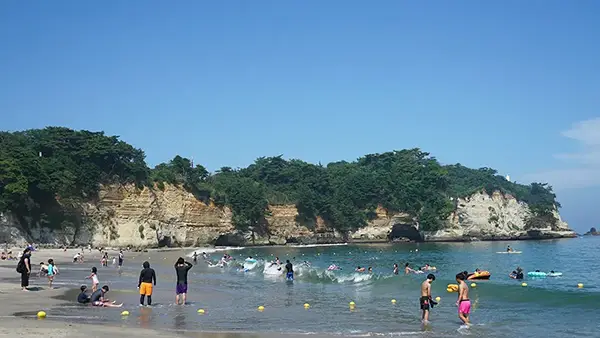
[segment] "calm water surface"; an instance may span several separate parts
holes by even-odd
[[[114,267],[101,268],[98,262],[87,262],[81,265],[63,266],[56,284],[69,287],[81,284],[92,265],[98,266],[100,283],[111,286],[109,297],[125,303],[124,308],[132,314],[124,319],[120,315],[120,309],[98,309],[75,304],[50,310],[54,316],[76,321],[105,322],[175,331],[241,331],[369,336],[407,335],[434,337],[451,337],[465,335],[477,337],[598,337],[600,312],[600,254],[598,248],[600,238],[579,238],[551,241],[444,243],[252,248],[226,251],[240,263],[249,255],[259,259],[259,265],[246,273],[237,262],[226,268],[210,267],[200,258],[198,263],[190,272],[188,306],[173,306],[175,291],[174,261],[180,256],[192,254],[192,250],[142,253],[127,253],[124,268],[120,275]],[[489,270],[492,274],[490,281],[478,281],[470,296],[473,303],[471,318],[474,326],[467,330],[460,329],[455,303],[457,294],[446,292],[446,284],[453,283],[456,272],[476,269]],[[393,262],[402,266],[407,262],[417,267],[428,263],[438,268],[432,289],[433,297],[440,296],[442,301],[431,312],[431,324],[425,327],[420,323],[419,288],[426,275],[392,275]],[[143,260],[148,260],[159,275],[152,308],[138,308],[137,279]],[[283,262],[288,258],[295,263],[296,277],[294,282],[286,282],[282,275],[271,275],[264,271],[264,261],[272,261],[277,255]],[[526,277],[527,287],[507,276],[518,265],[529,271],[561,271],[563,277],[534,279]],[[357,265],[373,268],[373,275],[353,272]],[[523,254],[496,254],[505,250],[507,244]],[[331,263],[342,267],[341,271],[329,272],[325,270]],[[215,261],[222,256],[223,250],[210,253]],[[353,312],[348,308],[349,301],[357,303]],[[299,266],[305,260],[311,263],[311,268]],[[197,313],[199,307],[207,311],[203,316]],[[259,305],[266,307],[263,312],[256,311]],[[75,300],[74,290],[66,295]],[[303,303],[310,303],[310,309],[304,309]],[[577,283],[583,283],[585,288],[578,288]]]

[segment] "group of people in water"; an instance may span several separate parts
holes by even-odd
[[[458,295],[456,303],[458,310],[458,318],[466,325],[470,325],[469,317],[471,309],[471,303],[469,297],[469,287],[465,281],[469,277],[465,271],[456,274],[455,278],[458,285]],[[428,274],[426,280],[421,285],[419,302],[422,313],[422,320],[425,324],[429,322],[429,318],[430,310],[438,303],[433,300],[431,293],[431,285],[435,280],[436,278],[434,274]]]

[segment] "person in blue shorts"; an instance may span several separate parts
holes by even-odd
[[[286,272],[286,277],[288,280],[292,280],[294,279],[293,272],[293,268],[292,263],[288,260],[286,260],[286,266],[285,264]]]

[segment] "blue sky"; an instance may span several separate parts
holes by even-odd
[[[595,203],[600,197],[600,117],[600,1],[380,1],[368,3],[363,1],[124,1],[102,2],[80,1],[27,2],[7,0],[0,3],[0,130],[17,130],[57,125],[80,129],[103,130],[145,150],[150,165],[171,159],[176,154],[191,157],[211,170],[224,166],[247,166],[258,156],[282,155],[312,162],[354,159],[364,154],[419,146],[445,163],[460,163],[474,167],[490,166],[519,181],[546,180],[556,187],[564,216],[578,231],[600,223]]]

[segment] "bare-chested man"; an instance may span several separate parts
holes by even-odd
[[[422,311],[422,319],[423,323],[427,323],[429,320],[429,313],[430,309],[433,305],[431,299],[431,283],[435,280],[435,276],[433,274],[429,274],[426,280],[422,283],[421,288],[420,307]]]
[[[456,303],[458,310],[458,316],[465,325],[469,325],[469,316],[471,305],[468,294],[469,290],[468,286],[465,282],[466,277],[464,273],[460,273],[456,275],[456,280],[458,284],[459,289],[458,290],[458,299]]]

